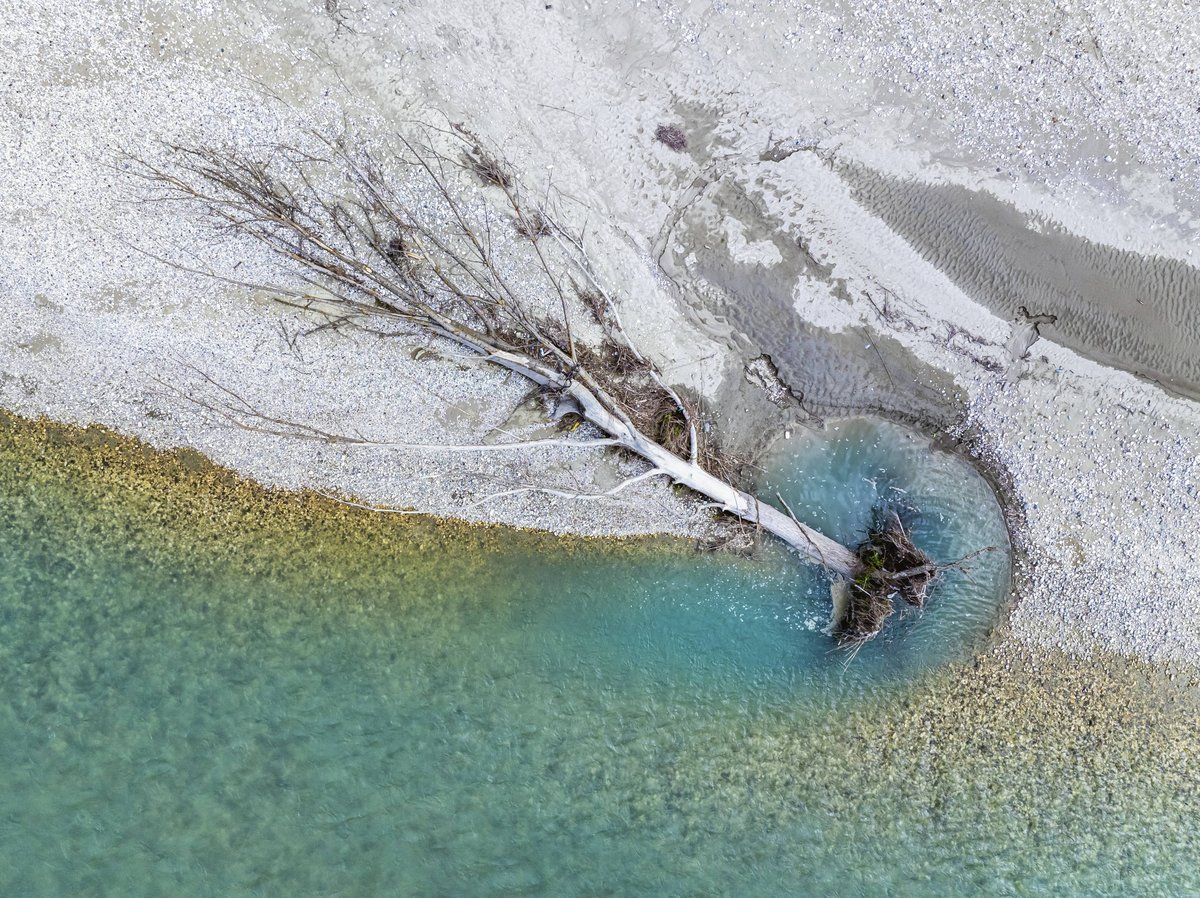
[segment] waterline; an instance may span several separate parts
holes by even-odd
[[[877,689],[834,656],[808,650],[808,608],[795,565],[695,555],[679,544],[563,543],[536,535],[371,516],[292,496],[272,497],[192,460],[192,466],[103,438],[81,447],[41,427],[0,427],[0,892],[25,895],[736,894],[742,895],[1185,894],[1196,888],[1191,821],[1200,805],[1190,767],[1196,720],[1176,710],[1151,718],[1131,682],[1092,669],[995,653]]]

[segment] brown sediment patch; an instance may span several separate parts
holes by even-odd
[[[1152,775],[1143,759],[1157,759],[1152,765],[1165,777],[1172,766],[1191,759],[1200,731],[1200,673],[1193,669],[1181,674],[1110,654],[1081,659],[1055,650],[1033,649],[1005,640],[971,662],[949,667],[900,702],[889,712],[884,737],[924,758],[924,762],[968,764],[995,775],[1026,769],[1029,781],[1037,782],[1036,769],[1060,768],[1060,772],[1083,767],[1099,772],[1138,768],[1141,776]],[[1200,802],[1200,782],[1193,779],[1185,788]],[[858,727],[865,733],[872,725],[859,720]]]
[[[844,711],[837,708],[793,718],[783,714],[761,724],[734,747],[717,734],[699,747],[705,757],[679,759],[673,791],[689,812],[728,804],[781,827],[819,815],[826,823],[824,844],[879,844],[882,853],[929,850],[932,864],[940,843],[971,841],[974,868],[994,876],[1022,858],[1021,867],[1084,874],[1127,868],[1129,894],[1167,894],[1147,889],[1146,876],[1179,874],[1170,866],[1200,847],[1194,827],[1180,824],[1200,813],[1200,780],[1194,775],[1200,731],[1197,671],[1171,676],[1153,667],[1113,657],[1079,658],[1004,642],[973,661],[948,667],[902,695]],[[1147,852],[1160,852],[1162,866],[1146,862]]]
[[[367,589],[380,574],[403,566],[419,577],[437,578],[450,570],[467,577],[475,569],[484,572],[487,558],[501,552],[568,551],[640,552],[689,551],[690,543],[680,539],[567,537],[499,525],[472,524],[423,515],[393,514],[354,507],[308,490],[269,489],[215,464],[192,449],[160,450],[97,425],[83,428],[42,419],[30,420],[0,411],[0,492],[21,504],[23,515],[32,507],[61,508],[64,499],[92,512],[76,521],[81,543],[113,547],[172,571],[225,570],[245,576],[284,579],[314,578],[336,588]]]

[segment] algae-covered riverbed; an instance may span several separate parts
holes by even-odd
[[[306,495],[265,492],[190,455],[159,454],[107,434],[2,418],[0,428],[0,893],[7,895],[714,895],[1178,895],[1196,892],[1196,714],[1191,706],[1150,690],[1138,671],[982,645],[1000,600],[963,599],[972,608],[926,640],[939,608],[900,626],[848,667],[820,632],[829,601],[820,581],[771,551],[755,562],[695,552],[682,542],[589,542],[362,512]],[[824,477],[883,466],[921,483],[920,452],[885,457],[860,426],[823,444]],[[893,663],[916,644],[945,665]],[[897,486],[869,473],[871,490]],[[953,542],[933,519],[929,536]]]

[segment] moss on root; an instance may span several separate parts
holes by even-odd
[[[860,569],[849,586],[845,609],[835,624],[833,632],[840,645],[853,649],[872,639],[883,630],[894,611],[894,599],[898,597],[911,607],[924,608],[929,584],[937,574],[938,566],[929,556],[915,545],[908,530],[894,509],[877,509],[867,537],[855,550]]]

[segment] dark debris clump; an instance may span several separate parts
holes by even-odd
[[[848,587],[846,606],[834,627],[834,634],[840,645],[855,648],[876,636],[886,624],[893,611],[893,598],[898,596],[909,606],[919,608],[924,606],[928,587],[939,571],[938,565],[912,542],[911,536],[895,510],[876,513],[876,521],[856,551],[860,566],[858,573]]]
[[[684,152],[688,146],[687,137],[681,129],[675,125],[659,124],[655,131],[654,139],[677,152]]]

